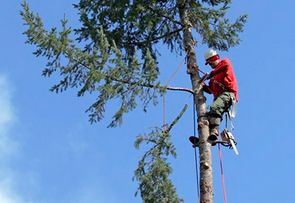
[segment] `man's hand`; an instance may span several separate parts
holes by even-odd
[[[206,79],[204,80],[208,80],[211,79],[213,75],[212,75],[211,71],[210,73],[206,73],[203,77]]]
[[[201,79],[200,77],[199,84],[200,84],[204,82],[206,80],[210,79],[212,77],[211,73],[205,73]]]

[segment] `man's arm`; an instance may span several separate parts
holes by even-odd
[[[213,94],[212,93],[210,86],[208,86],[204,83],[202,83],[203,88],[203,92],[204,91],[209,94]]]

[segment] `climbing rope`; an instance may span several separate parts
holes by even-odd
[[[200,198],[199,183],[199,176],[198,165],[197,152],[196,148],[198,147],[194,147],[194,155],[195,161],[196,175],[197,189],[197,193],[198,203],[200,202]],[[194,137],[196,137],[196,111],[194,102],[194,98],[193,101],[193,129]]]
[[[222,186],[223,193],[224,199],[224,203],[227,203],[226,193],[225,182],[224,174],[223,169],[223,164],[222,160],[221,149],[220,144],[218,144],[219,158],[221,172]]]

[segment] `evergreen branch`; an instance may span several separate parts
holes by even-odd
[[[152,39],[148,39],[143,41],[137,42],[121,42],[126,45],[126,44],[131,45],[140,45],[148,43],[162,39],[172,35],[179,32],[183,30],[183,28],[179,28],[179,29],[173,31],[160,36]]]
[[[127,84],[134,85],[138,85],[143,87],[154,88],[154,89],[159,88],[164,88],[169,90],[182,91],[188,92],[192,94],[194,94],[196,93],[192,90],[188,88],[176,87],[167,86],[151,84],[148,84],[136,82],[131,82],[127,80],[124,80],[120,79],[107,75],[105,75],[105,77],[117,82],[121,82]],[[90,68],[86,65],[81,62],[77,62],[81,65],[90,70]]]
[[[171,141],[171,135],[167,132],[163,132],[161,128],[156,128],[156,131],[152,131],[149,135],[138,135],[135,142],[135,146],[138,150],[140,145],[143,141],[147,144],[152,141],[152,146],[143,156],[138,163],[138,166],[132,181],[136,180],[139,182],[139,186],[135,194],[135,197],[140,192],[143,202],[148,203],[152,203],[156,202],[161,203],[177,203],[184,202],[184,200],[178,197],[175,187],[169,177],[172,172],[172,169],[169,163],[166,162],[170,154],[174,159],[177,156],[175,147]]]
[[[147,8],[153,12],[161,16],[162,17],[167,19],[174,23],[182,26],[182,23],[178,21],[177,21],[170,17],[166,15],[164,15],[159,12],[158,12],[154,9],[148,6]]]

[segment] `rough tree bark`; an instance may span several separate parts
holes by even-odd
[[[187,26],[183,31],[183,41],[187,56],[187,72],[190,76],[191,81],[193,90],[195,90],[194,101],[196,108],[198,119],[198,123],[199,145],[200,169],[200,203],[213,203],[213,172],[212,167],[211,144],[207,141],[209,134],[209,124],[208,119],[206,115],[206,99],[200,86],[199,82],[200,78],[199,73],[196,67],[198,67],[196,57],[196,53],[194,47],[195,43],[193,40],[193,36],[191,30],[189,26]],[[185,0],[178,0],[178,5],[180,17],[183,25],[187,25],[190,25],[185,8]]]

